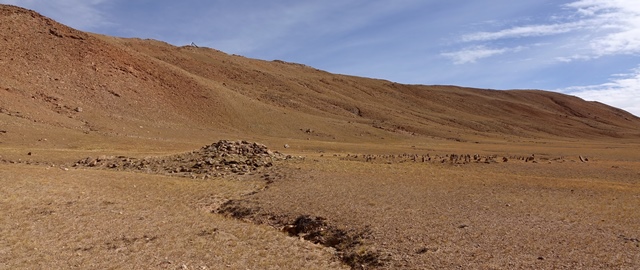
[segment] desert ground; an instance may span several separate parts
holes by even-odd
[[[2,182],[0,203],[2,238],[0,253],[1,268],[46,268],[251,269],[342,268],[373,269],[635,269],[640,261],[640,215],[636,208],[640,203],[640,166],[634,158],[638,144],[549,142],[512,145],[449,142],[417,145],[352,144],[284,142],[271,147],[293,157],[274,161],[273,166],[260,168],[243,175],[230,173],[205,179],[174,172],[125,170],[117,167],[76,165],[87,156],[113,155],[144,158],[168,156],[190,151],[153,152],[150,148],[162,149],[163,142],[138,140],[142,149],[89,149],[91,144],[68,149],[33,147],[0,148],[5,154],[0,172]],[[493,162],[477,161],[452,163],[446,153],[454,148],[459,153],[486,153],[500,157]],[[427,153],[434,161],[421,161]],[[301,217],[306,217],[307,224],[299,224]],[[536,159],[525,161],[532,153]]]
[[[640,268],[640,118],[616,108],[570,96],[538,90],[503,91],[445,86],[405,85],[388,81],[333,74],[295,63],[249,59],[208,48],[176,47],[160,41],[111,37],[71,29],[34,12],[0,4],[0,256],[0,269],[636,269]]]

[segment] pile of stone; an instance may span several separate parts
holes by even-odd
[[[149,157],[141,159],[119,156],[103,156],[95,158],[89,157],[76,162],[74,167],[89,167],[102,168],[123,171],[137,171],[203,179],[233,174],[240,175],[255,173],[263,168],[271,167],[275,161],[288,159],[292,156],[286,156],[278,152],[273,152],[264,145],[245,141],[234,141],[223,140],[203,147],[199,150],[180,154],[162,157]]]

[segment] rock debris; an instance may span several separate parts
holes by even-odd
[[[270,167],[278,160],[292,159],[293,157],[269,150],[265,145],[253,142],[221,140],[210,145],[205,146],[198,150],[190,152],[162,157],[151,157],[139,159],[123,156],[113,156],[87,157],[76,162],[73,167],[88,167],[109,169],[121,171],[137,171],[203,179],[234,174],[241,175],[253,173],[261,169]]]

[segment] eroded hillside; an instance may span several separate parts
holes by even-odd
[[[110,135],[171,137],[178,130],[214,131],[235,134],[330,141],[376,141],[420,136],[461,141],[482,139],[545,138],[639,138],[640,119],[624,111],[594,102],[588,102],[572,96],[543,91],[500,91],[444,86],[405,85],[382,80],[332,74],[303,65],[277,61],[264,61],[228,54],[212,49],[189,46],[177,47],[156,40],[125,39],[77,31],[31,11],[4,5],[0,7],[0,77],[0,108],[5,122],[39,123],[42,128],[49,126],[82,132]]]

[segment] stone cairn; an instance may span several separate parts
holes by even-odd
[[[263,168],[272,167],[274,161],[291,159],[291,156],[269,150],[265,145],[243,141],[234,141],[222,140],[195,151],[163,157],[149,157],[140,159],[121,156],[101,156],[96,158],[90,157],[77,161],[73,167],[88,167],[108,169],[122,171],[135,171],[204,179],[234,174],[237,175],[252,174]]]

